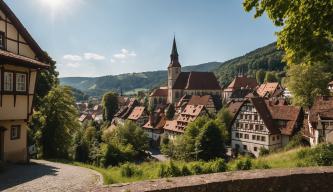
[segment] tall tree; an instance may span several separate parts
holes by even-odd
[[[293,102],[295,104],[307,107],[310,107],[313,103],[314,99],[316,95],[327,95],[328,93],[327,85],[330,80],[331,76],[329,72],[325,72],[326,65],[319,64],[313,65],[309,65],[303,64],[291,66],[287,74],[287,86],[292,90],[294,95]],[[304,79],[308,79],[305,82]]]
[[[69,154],[69,148],[72,142],[72,136],[75,132],[80,126],[77,119],[78,114],[75,105],[75,100],[69,88],[60,86],[54,86],[49,93],[42,99],[43,105],[42,104],[39,109],[39,112],[35,113],[32,123],[32,126],[35,127],[37,133],[35,134],[38,141],[38,145],[41,149],[41,155],[45,158],[67,158]]]
[[[264,70],[258,70],[256,73],[256,79],[259,84],[262,84],[264,82],[266,73]]]
[[[327,72],[332,79],[333,67],[331,67],[333,51],[333,0],[277,0],[273,1],[261,0],[244,0],[243,5],[246,11],[250,11],[255,8],[255,17],[259,17],[266,13],[276,26],[282,27],[282,31],[277,32],[278,42],[277,40],[278,47],[285,51],[284,61],[286,59],[289,69],[289,75],[293,75],[298,76],[288,78],[290,89],[298,100],[305,105],[311,104],[311,100],[309,96],[313,97],[321,93],[326,92],[327,87],[317,82],[327,82]],[[294,65],[301,65],[300,68],[304,73],[297,73]],[[326,74],[317,76],[314,80],[307,77],[317,74]],[[300,82],[292,82],[297,79]],[[308,70],[315,70],[313,73]],[[307,94],[300,95],[302,92]],[[293,85],[300,85],[298,86],[291,86]]]
[[[105,94],[104,95],[102,100],[103,114],[103,118],[108,121],[112,121],[112,120],[114,116],[118,110],[118,94],[114,92],[109,92]]]

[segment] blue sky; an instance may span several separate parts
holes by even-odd
[[[74,76],[99,76],[135,72],[149,71],[166,69],[169,61],[173,35],[176,35],[180,59],[183,66],[199,64],[212,61],[225,61],[244,54],[250,51],[275,41],[277,28],[265,17],[254,19],[253,14],[244,12],[242,5],[242,0],[5,0],[42,48],[48,52],[57,62],[57,67],[61,77]]]

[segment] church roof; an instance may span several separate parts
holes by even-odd
[[[178,89],[197,90],[214,90],[221,89],[221,88],[215,75],[211,72],[181,72],[175,82],[172,89]]]

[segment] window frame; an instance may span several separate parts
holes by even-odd
[[[0,89],[3,93],[3,94],[7,95],[11,94],[18,95],[27,95],[28,93],[29,86],[28,85],[29,79],[28,72],[17,71],[11,70],[2,69],[1,72],[1,76],[0,85],[1,83]],[[17,90],[16,81],[16,74],[24,74],[25,76],[25,91],[19,91]],[[13,74],[12,83],[12,90],[10,91],[5,90],[5,73],[11,73]]]
[[[20,139],[21,135],[21,125],[12,125],[10,131],[10,136],[11,140],[16,140]],[[13,135],[13,131],[16,130],[16,135]]]
[[[3,43],[1,47],[1,44],[0,45],[0,50],[6,50],[6,37],[5,32],[1,31],[0,32],[0,38],[1,38],[3,42],[2,43]]]
[[[15,92],[22,93],[26,93],[28,88],[27,86],[27,82],[28,78],[27,77],[27,73],[20,72],[16,72],[15,75]],[[17,87],[18,83],[18,80],[17,82],[18,78],[18,74],[20,75],[24,75],[24,90],[22,91],[23,90],[18,90],[18,85]]]

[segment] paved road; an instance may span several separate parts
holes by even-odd
[[[29,192],[48,191],[90,191],[94,187],[101,185],[101,178],[99,174],[91,170],[84,168],[57,163],[41,160],[32,160],[32,163],[28,165],[11,165],[7,168],[5,172],[0,174],[0,191],[25,191]]]

